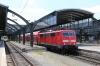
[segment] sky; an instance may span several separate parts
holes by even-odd
[[[89,11],[93,13],[94,13],[94,17],[97,19],[100,19],[100,0],[0,0],[0,4],[2,4],[8,6],[10,10],[12,10],[17,13],[24,17],[26,19],[30,22],[33,22],[52,12],[56,10],[69,9],[73,8],[74,9],[81,9]],[[19,24],[25,24],[25,22],[24,22],[18,17],[14,16],[10,13],[7,14],[8,18],[15,19],[16,19]],[[8,21],[9,23],[13,24],[12,22]],[[27,4],[25,7],[26,2]]]

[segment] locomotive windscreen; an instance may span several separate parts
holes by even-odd
[[[74,36],[74,32],[62,32],[63,36]]]

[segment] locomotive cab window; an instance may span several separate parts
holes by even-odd
[[[74,36],[74,32],[62,32],[63,36]]]

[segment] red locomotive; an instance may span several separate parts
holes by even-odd
[[[53,31],[41,32],[33,33],[33,43],[36,44],[41,45],[47,47],[47,49],[50,49],[57,50],[63,53],[66,53],[70,51],[75,51],[79,48],[76,46],[76,35],[74,30],[56,30],[58,31]],[[30,39],[29,35],[30,37],[29,33],[28,35],[25,35],[25,40],[27,41],[31,40]]]
[[[71,51],[75,51],[79,48],[76,46],[76,35],[74,30],[59,30],[55,31],[52,31],[39,33],[38,38],[38,44],[43,45],[47,47],[47,49],[51,49],[52,47],[52,49],[61,51],[62,53],[66,53],[68,50],[68,52]]]

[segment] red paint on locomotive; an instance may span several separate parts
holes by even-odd
[[[45,32],[39,33],[39,43],[42,44],[55,45],[76,45],[76,35],[74,30],[59,30],[57,31]]]

